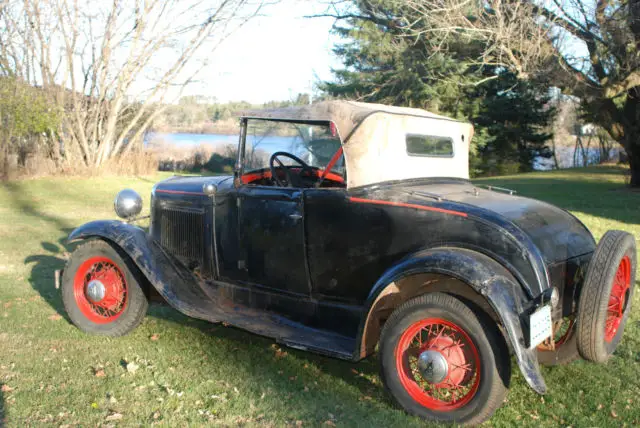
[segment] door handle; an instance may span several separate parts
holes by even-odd
[[[296,221],[302,219],[302,215],[301,215],[297,213],[293,213],[295,214],[290,214],[289,217],[294,220]]]

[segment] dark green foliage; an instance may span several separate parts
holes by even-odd
[[[412,21],[410,8],[398,9],[398,2],[387,0],[354,0],[351,11],[340,16],[333,30],[345,40],[333,50],[342,60],[345,67],[333,70],[335,79],[320,86],[331,97],[355,99],[363,101],[422,108],[452,117],[473,122],[476,128],[470,151],[470,167],[472,175],[501,173],[506,165],[514,165],[517,171],[531,170],[535,156],[549,154],[545,144],[551,136],[545,128],[555,112],[545,107],[548,100],[531,85],[517,80],[514,76],[495,68],[480,67],[474,62],[485,47],[479,44],[449,41],[447,50],[435,51],[421,39],[410,39],[404,36],[396,18],[400,12],[405,20]]]
[[[204,169],[212,173],[232,173],[236,159],[236,158],[225,154],[213,153],[210,158],[206,164],[204,164]]]
[[[551,96],[547,93],[541,93],[529,82],[518,80],[512,73],[502,73],[499,77],[477,87],[470,96],[482,100],[481,107],[476,116],[471,119],[478,130],[485,131],[485,144],[480,150],[481,163],[479,167],[483,175],[500,175],[531,171],[536,157],[549,158],[552,154],[546,143],[552,137],[550,126],[555,114],[555,108],[551,107]]]

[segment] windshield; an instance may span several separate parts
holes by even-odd
[[[244,163],[244,173],[269,167],[269,159],[273,153],[283,151],[295,155],[310,166],[321,169],[325,168],[335,153],[339,150],[341,143],[334,126],[329,122],[321,125],[315,124],[293,123],[254,119],[248,119],[247,124]],[[344,176],[344,159],[342,156],[332,168],[331,172]],[[285,157],[280,157],[281,161],[286,165],[296,165],[295,162]]]

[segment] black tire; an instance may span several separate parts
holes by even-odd
[[[577,338],[575,322],[567,329],[567,336],[560,345],[556,344],[554,350],[543,349],[540,345],[537,350],[537,354],[539,363],[545,366],[557,366],[566,365],[581,358],[577,347]],[[565,318],[564,322],[572,322]],[[557,337],[556,340],[561,339]]]
[[[496,324],[488,317],[481,314],[476,314],[467,306],[455,297],[441,293],[429,293],[406,302],[394,311],[383,327],[380,343],[380,364],[381,376],[385,387],[397,404],[411,414],[416,415],[430,421],[476,425],[487,420],[503,402],[509,386],[511,374],[511,365],[507,346]],[[475,347],[480,369],[471,364],[472,373],[465,373],[463,380],[456,384],[467,387],[477,381],[476,392],[467,398],[458,396],[458,402],[465,402],[461,407],[443,410],[435,410],[419,403],[403,385],[403,380],[407,383],[407,376],[401,374],[408,366],[398,369],[398,355],[403,355],[399,350],[406,337],[419,323],[431,319],[436,319],[451,323],[462,331],[472,343],[473,347],[467,343],[466,349]],[[414,368],[411,382],[417,381]],[[428,340],[427,345],[437,338]],[[445,381],[450,377],[449,370]],[[420,382],[426,383],[424,379]]]
[[[108,336],[122,336],[132,331],[141,323],[147,312],[148,304],[146,297],[137,279],[137,275],[140,275],[128,256],[104,240],[90,240],[78,246],[69,259],[64,270],[61,287],[64,306],[73,324],[86,333]],[[76,273],[93,258],[101,258],[110,260],[117,268],[124,278],[126,297],[119,308],[117,317],[110,321],[92,313],[87,314],[87,306],[83,302],[87,295],[75,289]],[[83,294],[77,298],[77,293]]]
[[[636,259],[636,249],[634,236],[623,231],[613,230],[605,233],[597,247],[589,264],[586,277],[581,292],[578,307],[577,330],[577,345],[581,356],[588,361],[603,363],[611,356],[622,338],[625,325],[631,310],[635,281]],[[616,275],[625,263],[629,264],[629,282],[627,291],[624,295],[623,304],[619,307],[622,312],[617,330],[608,340],[605,331],[609,314],[608,309]]]

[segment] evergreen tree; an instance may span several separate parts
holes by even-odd
[[[497,79],[491,80],[476,88],[475,94],[467,94],[483,101],[476,116],[471,118],[476,128],[485,132],[485,144],[479,152],[480,164],[479,169],[483,175],[500,175],[519,172],[527,172],[533,169],[535,158],[549,158],[552,154],[546,143],[552,138],[550,128],[556,111],[551,102],[551,94],[541,93],[529,82],[518,80],[514,74],[502,71]]]
[[[335,80],[323,83],[320,88],[333,97],[421,108],[475,123],[476,128],[470,155],[470,166],[472,175],[501,172],[515,161],[518,170],[531,170],[535,156],[546,155],[545,142],[551,137],[543,128],[553,115],[553,109],[545,109],[545,98],[536,92],[532,86],[519,81],[514,77],[499,70],[478,67],[473,61],[483,49],[483,45],[471,43],[457,43],[450,38],[447,51],[434,50],[432,43],[425,43],[423,39],[409,39],[403,36],[403,30],[396,19],[398,2],[391,0],[354,0],[349,11],[339,16],[333,30],[345,40],[334,48],[334,53],[343,60],[343,68],[333,70]],[[498,123],[501,117],[497,112],[506,108],[509,120]],[[411,20],[406,16],[407,10],[403,8],[404,20]],[[485,83],[478,85],[472,84],[485,79]]]

